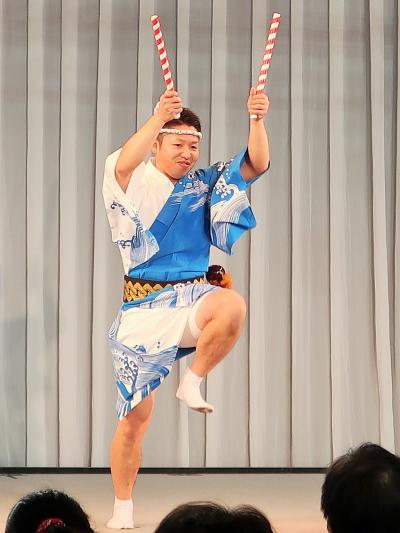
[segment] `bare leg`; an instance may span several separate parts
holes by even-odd
[[[154,402],[154,393],[150,393],[152,394],[141,401],[123,420],[119,421],[112,443],[110,455],[111,471],[116,499],[126,502],[131,501],[133,487],[136,480],[141,461],[141,445],[144,434],[150,423]],[[108,527],[119,529],[129,527],[133,527],[132,508],[132,504],[129,509],[120,502],[119,509],[117,503],[115,504],[113,518],[107,523]]]
[[[222,289],[211,294],[207,297],[199,308],[196,317],[196,321],[199,327],[202,331],[196,346],[196,354],[190,369],[197,375],[203,377],[209,372],[230,352],[240,335],[245,320],[246,312],[246,305],[242,296],[230,289]]]
[[[196,316],[196,322],[200,330],[202,330],[196,346],[196,354],[192,364],[183,377],[177,392],[177,397],[187,403],[189,407],[205,413],[214,411],[212,406],[206,403],[201,396],[199,387],[203,377],[215,367],[229,352],[237,341],[243,326],[246,314],[246,306],[242,297],[234,291],[229,289],[221,289],[210,294],[199,307]]]

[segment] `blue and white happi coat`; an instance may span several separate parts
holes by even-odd
[[[208,269],[210,246],[213,245],[231,255],[233,245],[244,232],[254,227],[256,222],[245,191],[249,183],[244,180],[239,171],[247,152],[243,151],[227,163],[217,163],[207,168],[191,172],[177,182],[175,186],[150,163],[142,164],[133,172],[126,194],[122,191],[115,179],[114,170],[119,151],[107,157],[103,190],[105,204],[113,241],[120,249],[125,271],[130,277],[153,280],[171,281],[202,276]],[[169,373],[174,361],[191,352],[195,348],[180,348],[179,345],[191,306],[203,295],[219,288],[208,284],[180,284],[153,293],[142,299],[123,304],[109,332],[109,339],[114,365],[114,372],[118,390],[117,411],[119,419],[123,418],[144,398],[161,383]]]

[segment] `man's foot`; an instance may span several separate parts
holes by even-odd
[[[115,499],[113,514],[112,518],[108,521],[107,526],[108,528],[117,529],[134,529],[133,514],[133,503],[132,499],[126,500],[120,500],[116,498]]]
[[[176,395],[177,398],[183,401],[192,409],[202,413],[212,413],[214,410],[213,406],[203,400],[200,390],[200,385],[203,378],[195,374],[188,368],[187,368],[180,382]]]

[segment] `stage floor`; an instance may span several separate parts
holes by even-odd
[[[244,503],[251,504],[262,510],[269,518],[278,533],[326,533],[326,526],[320,511],[320,492],[324,474],[314,474],[284,473],[282,474],[205,474],[187,475],[143,474],[139,476],[135,494],[135,520],[138,533],[151,533],[162,518],[177,505],[192,500],[213,500],[233,506]],[[0,475],[0,531],[4,531],[5,521],[11,506],[23,495],[31,491],[47,487],[63,490],[77,499],[89,515],[94,529],[99,533],[110,533],[105,524],[112,510],[113,496],[110,476],[106,474],[25,474],[12,476]]]

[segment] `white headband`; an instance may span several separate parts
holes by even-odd
[[[163,128],[160,130],[160,134],[167,134],[188,135],[192,135],[197,137],[202,140],[202,133],[198,131],[194,130],[175,129],[167,128]]]

